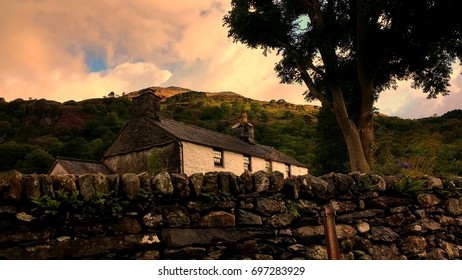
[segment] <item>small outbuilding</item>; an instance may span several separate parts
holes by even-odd
[[[58,157],[51,168],[48,174],[52,175],[73,174],[78,175],[85,174],[89,174],[100,173],[108,175],[114,173],[101,162],[96,161],[86,160],[67,158]]]

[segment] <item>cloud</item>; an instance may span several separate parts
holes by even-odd
[[[3,96],[8,100],[19,98],[37,98],[35,99],[45,98],[58,101],[79,100],[105,96],[112,91],[118,94],[148,87],[156,84],[160,84],[168,80],[171,75],[169,71],[160,69],[153,64],[140,62],[136,63],[124,63],[104,71],[85,73],[72,73],[68,75],[58,71],[54,71],[32,81],[31,84],[40,85],[40,91],[36,91],[35,88],[31,88],[29,83],[25,83],[18,79],[11,78],[2,84],[0,84],[0,91],[7,94]]]
[[[423,93],[420,89],[415,89],[411,87],[411,81],[402,81],[398,82],[398,90],[390,90],[382,93],[376,105],[380,110],[380,112],[388,115],[397,116],[404,118],[422,118],[434,115],[441,115],[449,111],[456,109],[461,109],[462,99],[462,79],[461,75],[462,67],[458,64],[454,63],[453,66],[453,72],[451,75],[449,91],[449,95],[445,96],[441,96],[441,95],[434,99],[427,99],[427,94]]]
[[[61,101],[78,100],[106,95],[111,91],[118,93],[132,91],[155,85],[172,85],[207,91],[234,91],[250,98],[261,100],[282,99],[299,104],[305,103],[302,94],[307,88],[301,85],[281,85],[273,69],[279,58],[273,53],[265,57],[260,50],[250,49],[227,38],[227,30],[223,25],[223,17],[231,7],[230,0],[211,0],[165,1],[140,0],[129,2],[120,0],[104,1],[92,1],[76,0],[63,2],[59,0],[25,1],[1,0],[0,8],[0,95],[8,100],[19,98],[45,98]],[[406,81],[400,85],[399,93],[385,92],[377,104],[382,112],[406,117],[427,116],[460,106],[462,82],[460,75],[453,75],[450,97],[427,101],[425,95],[413,90]]]

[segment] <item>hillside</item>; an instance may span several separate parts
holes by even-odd
[[[80,102],[70,101],[62,103],[43,99],[37,100],[23,100],[19,99],[9,102],[0,99],[0,171],[16,169],[24,173],[33,172],[46,173],[57,156],[99,160],[128,119],[132,97],[136,96],[137,92],[133,92],[120,97],[115,96],[84,100]],[[199,92],[177,87],[156,88],[163,97],[161,114],[165,117],[217,131],[227,133],[232,125],[237,122],[241,113],[245,111],[255,128],[255,138],[258,143],[271,146],[308,165],[314,174],[319,174],[332,171],[347,172],[347,166],[343,160],[346,156],[341,137],[336,130],[336,122],[320,113],[320,108],[308,105],[294,105],[283,100],[261,101],[253,100],[232,92]],[[379,115],[376,119],[376,171],[382,173],[413,172],[417,174],[431,173],[444,175],[453,174],[462,175],[462,110],[456,110],[439,117],[416,120],[407,120]]]

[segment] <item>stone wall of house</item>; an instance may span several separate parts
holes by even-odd
[[[244,173],[240,176],[224,172],[211,172],[204,174],[194,174],[188,177],[178,174],[161,173],[154,176],[147,174],[61,176],[27,175],[12,171],[0,176],[0,259],[327,259],[326,241],[320,215],[324,205],[330,204],[336,211],[336,227],[342,259],[459,259],[462,252],[462,200],[461,196],[462,178],[458,177],[444,182],[437,178],[425,177],[417,181],[394,177],[384,177],[368,174],[330,174],[320,177],[307,175],[284,179],[280,171],[268,174],[264,172]]]

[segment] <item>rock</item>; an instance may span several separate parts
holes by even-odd
[[[73,193],[77,191],[76,182],[76,178],[74,175],[70,174],[65,174],[67,175],[50,175],[51,178],[53,183],[53,187],[55,191],[59,191],[60,190],[64,191],[69,194]]]
[[[307,249],[305,257],[309,260],[327,260],[328,258],[328,254],[327,250],[325,246],[317,245],[309,245],[311,246],[307,246]]]
[[[428,181],[426,183],[426,185],[429,190],[438,189],[443,189],[443,183],[441,179],[435,177],[429,176],[425,176],[421,179]]]
[[[300,191],[318,199],[327,199],[332,197],[332,194],[334,186],[332,185],[329,189],[329,184],[325,181],[319,178],[309,175],[299,176],[300,186]]]
[[[375,174],[371,174],[369,175],[372,182],[372,184],[376,186],[377,191],[383,192],[385,191],[387,186],[385,180],[380,176]]]
[[[455,245],[452,243],[444,241],[442,241],[441,244],[441,248],[446,252],[448,259],[452,260],[455,259],[459,258],[460,255],[459,250],[456,245]]]
[[[55,239],[59,242],[66,242],[70,240],[72,238],[69,236],[60,236]]]
[[[267,216],[269,216],[275,213],[281,212],[285,210],[286,210],[285,204],[284,201],[279,201],[274,199],[263,197],[259,197],[257,198],[256,199],[256,210],[261,213]]]
[[[214,211],[216,212],[211,212],[206,215],[202,217],[198,224],[199,227],[208,228],[219,228],[234,227],[236,223],[234,215],[230,213],[222,211]]]
[[[237,253],[242,254],[251,254],[255,252],[257,247],[257,243],[256,240],[246,240],[245,242],[239,243],[234,246],[234,249]]]
[[[295,217],[288,213],[279,213],[281,214],[277,214],[269,218],[265,223],[273,227],[274,228],[278,228],[285,227],[289,225],[294,221]]]
[[[201,247],[195,247],[189,246],[179,249],[165,249],[164,253],[165,259],[184,260],[199,259],[206,254],[206,249]]]
[[[142,228],[138,221],[134,218],[130,217],[124,217],[118,221],[112,226],[115,231],[118,232],[126,234],[136,234],[140,232]]]
[[[24,191],[24,186],[22,182],[23,175],[19,172],[15,170],[13,170],[6,173],[0,174],[0,202],[3,199],[7,201],[20,202],[23,198],[25,190]]]
[[[288,194],[290,198],[297,199],[299,198],[300,189],[300,185],[298,177],[292,177],[287,179],[286,178],[284,185],[284,189],[283,187],[284,192]]]
[[[267,173],[264,171],[260,170],[252,174],[253,184],[254,188],[252,189],[257,192],[261,192],[265,191],[269,189],[270,182]]]
[[[235,237],[228,230],[222,229],[162,229],[162,238],[163,242],[172,247],[189,246],[193,245],[202,244],[209,245],[213,243],[233,243],[237,241]]]
[[[152,228],[157,227],[163,225],[163,220],[162,215],[155,215],[151,213],[149,213],[143,216],[143,225],[148,226],[146,227]]]
[[[350,201],[341,201],[331,200],[330,204],[331,206],[337,214],[338,213],[351,212],[355,210],[357,207],[358,206],[354,203]]]
[[[438,223],[444,226],[451,225],[458,225],[458,224],[454,218],[452,217],[442,215],[439,219]]]
[[[172,182],[174,189],[174,196],[179,198],[181,199],[185,199],[189,197],[191,192],[189,185],[189,180],[186,175],[182,174],[177,174],[173,173],[171,176]]]
[[[369,239],[371,239],[375,241],[388,242],[393,242],[399,239],[399,235],[389,228],[388,227],[380,226],[373,226],[370,231],[368,235]]]
[[[31,222],[32,220],[37,219],[31,215],[26,213],[27,212],[20,212],[16,214],[16,218],[21,221],[27,222]]]
[[[424,218],[426,219],[422,219],[419,224],[420,224],[424,232],[425,231],[433,231],[441,229],[441,225],[435,221],[434,221],[430,219]]]
[[[417,200],[420,206],[424,207],[425,208],[429,208],[438,205],[441,201],[436,195],[432,194],[420,194],[419,196],[418,194]]]
[[[240,190],[243,191],[245,192],[243,193],[252,193],[253,191],[252,174],[249,172],[251,171],[246,170],[241,174],[239,178],[240,184]]]
[[[14,214],[18,213],[18,209],[14,206],[4,206],[0,205],[0,214]]]
[[[178,227],[183,226],[190,225],[191,221],[190,218],[189,213],[185,207],[177,205],[167,205],[165,206],[159,206],[154,209],[154,215],[156,215],[161,214],[163,218],[163,223],[171,227]]]
[[[149,194],[152,190],[152,182],[154,178],[149,172],[143,172],[137,175],[139,179],[141,189],[146,190]]]
[[[195,197],[199,197],[201,195],[202,187],[204,183],[204,175],[201,173],[193,173],[189,178],[191,191],[193,196]]]
[[[273,257],[271,255],[261,254],[255,254],[253,258],[255,260],[273,260]]]
[[[276,192],[278,192],[283,189],[284,185],[284,175],[282,172],[276,171],[274,171],[269,174],[270,186],[270,190]]]
[[[173,194],[174,190],[173,184],[170,176],[168,173],[164,171],[165,172],[161,172],[155,176],[153,183],[154,187],[154,190],[158,192],[160,195],[165,196],[170,196]]]
[[[23,178],[23,184],[25,187],[25,191],[26,197],[30,199],[33,198],[37,198],[41,196],[41,189],[39,176],[36,174],[32,174],[28,175],[24,175]]]
[[[401,226],[406,220],[406,218],[404,214],[403,213],[399,213],[399,214],[392,215],[385,218],[384,219],[387,225],[397,227]]]
[[[401,246],[401,252],[406,255],[412,255],[419,254],[425,252],[426,247],[427,243],[424,237],[418,236],[409,236],[404,239],[404,240]]]
[[[433,248],[427,255],[427,259],[430,260],[442,260],[447,259],[446,255],[447,255],[445,251],[443,249],[439,248]]]
[[[121,176],[121,184],[123,193],[128,199],[133,200],[138,198],[140,193],[140,181],[137,175],[133,173],[126,173]]]
[[[452,215],[457,216],[462,214],[462,198],[449,198],[447,202],[447,209],[448,213]]]
[[[337,221],[351,221],[357,219],[363,219],[377,217],[383,217],[385,214],[385,210],[379,209],[373,209],[369,210],[363,210],[341,215],[338,215],[336,218]]]
[[[400,206],[405,206],[409,205],[413,203],[413,200],[409,198],[397,197],[391,197],[381,196],[370,200],[366,205],[371,208],[380,208],[387,209]]]
[[[109,184],[110,192],[112,192],[114,196],[119,197],[121,196],[120,191],[120,176],[117,174],[111,174],[107,176],[107,177]]]
[[[203,193],[216,194],[214,195],[218,194],[218,182],[217,184],[218,176],[218,172],[208,172],[204,174],[204,184],[202,190]]]
[[[372,242],[368,239],[358,236],[356,236],[352,239],[354,239],[355,249],[363,251],[366,251],[372,244]]]
[[[370,230],[370,226],[369,223],[368,223],[364,221],[361,221],[356,224],[356,229],[358,232],[362,234],[367,232]]]
[[[231,195],[238,196],[245,193],[245,191],[241,189],[238,183],[238,180],[236,175],[232,173],[229,173],[229,191]]]
[[[107,195],[111,194],[111,189],[110,182],[108,176],[105,175],[101,173],[96,173],[98,174],[92,174],[93,181],[94,185],[94,190],[95,188],[96,193]]]
[[[43,195],[47,195],[49,197],[54,198],[55,196],[54,191],[53,182],[50,176],[42,174],[38,176],[40,177],[39,178],[42,186],[42,188],[41,190]]]
[[[239,209],[237,212],[237,224],[241,226],[244,225],[262,225],[262,220],[260,216],[251,212]]]
[[[340,224],[336,225],[336,231],[338,239],[341,240],[355,237],[357,232],[356,231],[352,226],[344,224]]]
[[[135,260],[158,260],[160,259],[160,255],[159,251],[155,250],[149,250],[141,252],[134,257]]]
[[[141,240],[139,240],[139,244],[142,245],[150,245],[155,243],[159,243],[161,242],[158,237],[157,234],[147,234],[142,236]]]
[[[367,253],[371,256],[373,260],[398,260],[402,259],[402,257],[399,251],[395,245],[391,244],[392,245],[372,245],[368,248],[367,249]]]
[[[335,186],[338,191],[338,193],[342,195],[347,197],[351,197],[353,194],[358,192],[358,186],[354,179],[350,176],[343,174],[336,173],[334,177]]]
[[[305,226],[292,230],[293,235],[297,238],[301,239],[306,243],[314,242],[322,239],[325,238],[324,233],[324,229],[322,225],[317,225],[319,226]]]
[[[230,172],[218,172],[217,181],[219,191],[220,191],[225,194],[229,194],[230,192]]]
[[[288,251],[291,253],[297,253],[295,254],[303,253],[307,252],[307,247],[303,245],[299,244],[294,244],[292,245],[287,247]]]
[[[297,209],[300,215],[313,215],[317,214],[321,212],[322,207],[316,203],[308,200],[300,199],[297,202]]]
[[[95,188],[94,190],[92,176],[89,174],[85,174],[83,175],[78,176],[77,181],[79,185],[80,193],[85,201],[89,201],[93,197],[95,193]]]

